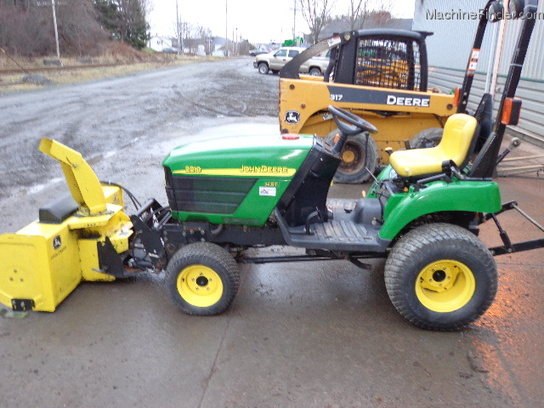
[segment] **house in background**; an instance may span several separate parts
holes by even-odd
[[[148,47],[154,50],[159,52],[164,50],[166,48],[171,48],[173,47],[172,40],[171,38],[154,35],[156,36],[151,36],[148,42]]]

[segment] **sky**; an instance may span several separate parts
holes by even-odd
[[[294,5],[296,0],[150,0],[152,9],[149,14],[150,28],[151,35],[175,36],[176,16],[176,1],[178,5],[180,20],[185,21],[194,26],[201,26],[212,30],[212,35],[231,38],[246,39],[253,43],[281,42],[292,37],[294,21],[297,35],[309,31],[301,12],[297,9],[297,18],[294,20]],[[413,18],[415,0],[369,0],[371,4],[390,4],[392,15],[398,18]],[[348,9],[347,0],[336,0],[333,15],[346,14]]]

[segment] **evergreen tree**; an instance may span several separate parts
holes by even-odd
[[[96,10],[99,14],[99,20],[105,30],[110,32],[113,38],[123,41],[138,49],[145,47],[148,37],[147,29],[148,25],[145,19],[145,14],[141,0],[94,0]]]

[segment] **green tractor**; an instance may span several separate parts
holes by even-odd
[[[328,199],[329,186],[341,161],[340,151],[352,135],[377,132],[373,125],[350,112],[329,106],[340,133],[332,145],[315,136],[286,134],[261,138],[235,137],[192,143],[174,149],[163,161],[169,208],[151,199],[129,218],[123,212],[120,191],[98,184],[78,153],[52,141],[42,141],[42,150],[61,162],[71,190],[74,204],[59,200],[40,211],[40,220],[17,233],[0,236],[0,254],[6,259],[14,253],[9,272],[0,269],[0,301],[16,310],[52,310],[68,294],[58,288],[77,285],[80,280],[98,280],[102,277],[121,278],[151,270],[158,272],[166,270],[165,283],[176,305],[187,314],[203,316],[219,314],[227,310],[235,298],[240,282],[237,262],[258,263],[342,259],[369,270],[361,259],[385,258],[385,284],[392,303],[402,316],[418,327],[434,330],[457,330],[478,319],[493,302],[497,288],[497,270],[493,255],[544,247],[544,239],[512,244],[495,215],[517,206],[513,202],[502,205],[498,184],[492,180],[506,126],[519,117],[519,102],[514,97],[535,19],[527,18],[524,22],[496,120],[490,116],[489,98],[485,96],[475,114],[459,113],[448,118],[441,143],[434,148],[401,150],[390,154],[390,164],[378,175],[365,198]],[[20,245],[31,233],[37,237],[23,248],[44,250],[39,270],[29,271],[28,288],[8,279],[19,276],[28,266],[15,267],[22,254]],[[274,245],[305,248],[305,255],[246,258],[244,254],[246,249]],[[497,223],[504,245],[489,249],[477,238],[479,225],[492,219]],[[538,0],[514,1],[516,16],[536,12]],[[490,0],[485,8],[497,16],[503,6]],[[76,257],[81,260],[68,271],[62,269],[69,260]],[[51,281],[69,280],[70,286]],[[61,264],[54,263],[63,256],[67,259]],[[56,298],[44,307],[48,296]],[[52,294],[39,292],[47,286]]]

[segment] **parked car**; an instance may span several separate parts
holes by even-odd
[[[253,64],[260,74],[267,74],[271,71],[276,75],[290,60],[306,49],[301,47],[284,47],[272,53],[262,54],[256,56]],[[301,73],[307,73],[313,76],[319,76],[323,74],[329,64],[329,60],[328,56],[322,57],[318,56],[313,58],[312,58],[301,65],[300,70]]]
[[[253,49],[255,50],[250,50],[250,52],[249,52],[251,56],[256,56],[262,54],[270,53],[272,51],[269,49]]]
[[[164,47],[161,52],[166,53],[174,54],[178,54],[179,52],[180,51],[176,48],[170,47]]]

